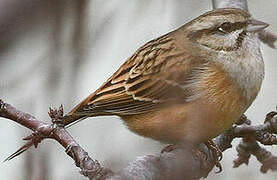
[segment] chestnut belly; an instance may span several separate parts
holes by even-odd
[[[198,100],[194,102],[166,105],[152,112],[137,115],[121,116],[124,121],[130,130],[140,135],[154,139],[162,142],[169,143],[176,143],[182,141],[188,141],[196,143],[204,142],[218,135],[224,131],[230,128],[240,117],[244,111],[243,108],[238,105],[237,107],[231,107],[228,110],[224,109],[220,109],[216,104],[201,100]]]

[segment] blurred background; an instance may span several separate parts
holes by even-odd
[[[22,110],[36,116],[39,120],[50,121],[47,115],[48,107],[57,107],[63,103],[66,112],[101,85],[135,50],[148,41],[174,29],[212,8],[211,0],[201,0],[197,1],[187,0],[150,0],[146,1],[136,0],[50,0],[46,1],[40,0],[0,0],[0,98]],[[99,160],[102,165],[111,168],[116,171],[124,167],[138,156],[155,153],[159,153],[164,145],[152,140],[141,137],[129,132],[117,117],[99,117],[88,119],[72,126],[69,130],[72,135],[93,158]],[[80,175],[72,160],[64,153],[64,149],[54,141],[46,140],[37,149],[32,148],[27,152],[13,160],[5,163],[0,163],[0,179],[32,180],[79,179],[87,179]],[[277,102],[277,51],[262,44],[262,49],[265,61],[266,74],[262,89],[257,99],[246,114],[255,124],[263,122],[266,113],[275,109]],[[253,156],[248,166],[243,165],[237,169],[232,168],[236,154],[235,147],[225,152],[222,160],[223,172],[215,175],[215,170],[209,174],[208,179],[252,179],[276,179],[277,173],[269,172],[263,175],[259,170],[260,164]],[[0,142],[1,146],[0,157],[3,160],[23,144],[22,137],[27,135],[31,132],[10,121],[0,118]],[[277,0],[262,1],[258,0],[248,0],[249,9],[256,18],[271,24],[268,29],[277,34],[276,8]],[[266,147],[272,152],[277,154],[277,147]],[[235,141],[232,145],[236,145],[239,141]]]

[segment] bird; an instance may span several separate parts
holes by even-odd
[[[63,122],[66,127],[86,118],[91,117],[116,115],[120,117],[129,130],[141,136],[153,139],[163,143],[176,144],[183,142],[189,142],[196,144],[208,142],[213,138],[232,127],[249,107],[256,98],[260,90],[264,76],[264,64],[259,44],[258,33],[270,25],[255,19],[246,11],[234,8],[223,8],[207,12],[176,29],[168,33],[148,42],[141,47],[121,65],[115,73],[95,91],[82,101],[63,117]]]

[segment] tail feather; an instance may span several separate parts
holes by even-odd
[[[88,116],[82,115],[83,116],[77,115],[73,115],[67,114],[69,115],[65,115],[63,118],[63,122],[65,126],[65,127],[69,127],[82,120],[86,118]]]
[[[80,122],[80,121],[85,119],[86,118],[90,117],[103,116],[116,115],[112,113],[111,113],[95,111],[91,111],[88,113],[75,113],[77,112],[71,113],[71,112],[64,116],[63,118],[63,122],[66,128],[71,126],[78,122]]]

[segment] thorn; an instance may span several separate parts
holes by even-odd
[[[6,162],[11,160],[18,156],[27,150],[33,145],[33,141],[29,141],[26,143],[15,152],[5,159],[3,162]]]
[[[28,136],[23,138],[23,140],[27,140],[29,142],[27,142],[15,152],[5,159],[4,162],[11,160],[16,157],[18,156],[27,150],[28,150],[33,144],[35,148],[37,148],[39,143],[44,139],[42,136],[41,136],[36,132],[32,133],[32,134]]]
[[[219,170],[215,172],[218,173],[222,172],[222,166],[220,162],[222,159],[223,155],[220,149],[213,141],[214,140],[210,140],[205,143],[208,149],[211,150],[214,160],[215,165],[218,169]]]
[[[32,134],[28,136],[23,138],[23,140],[29,140],[33,139],[33,134]]]

